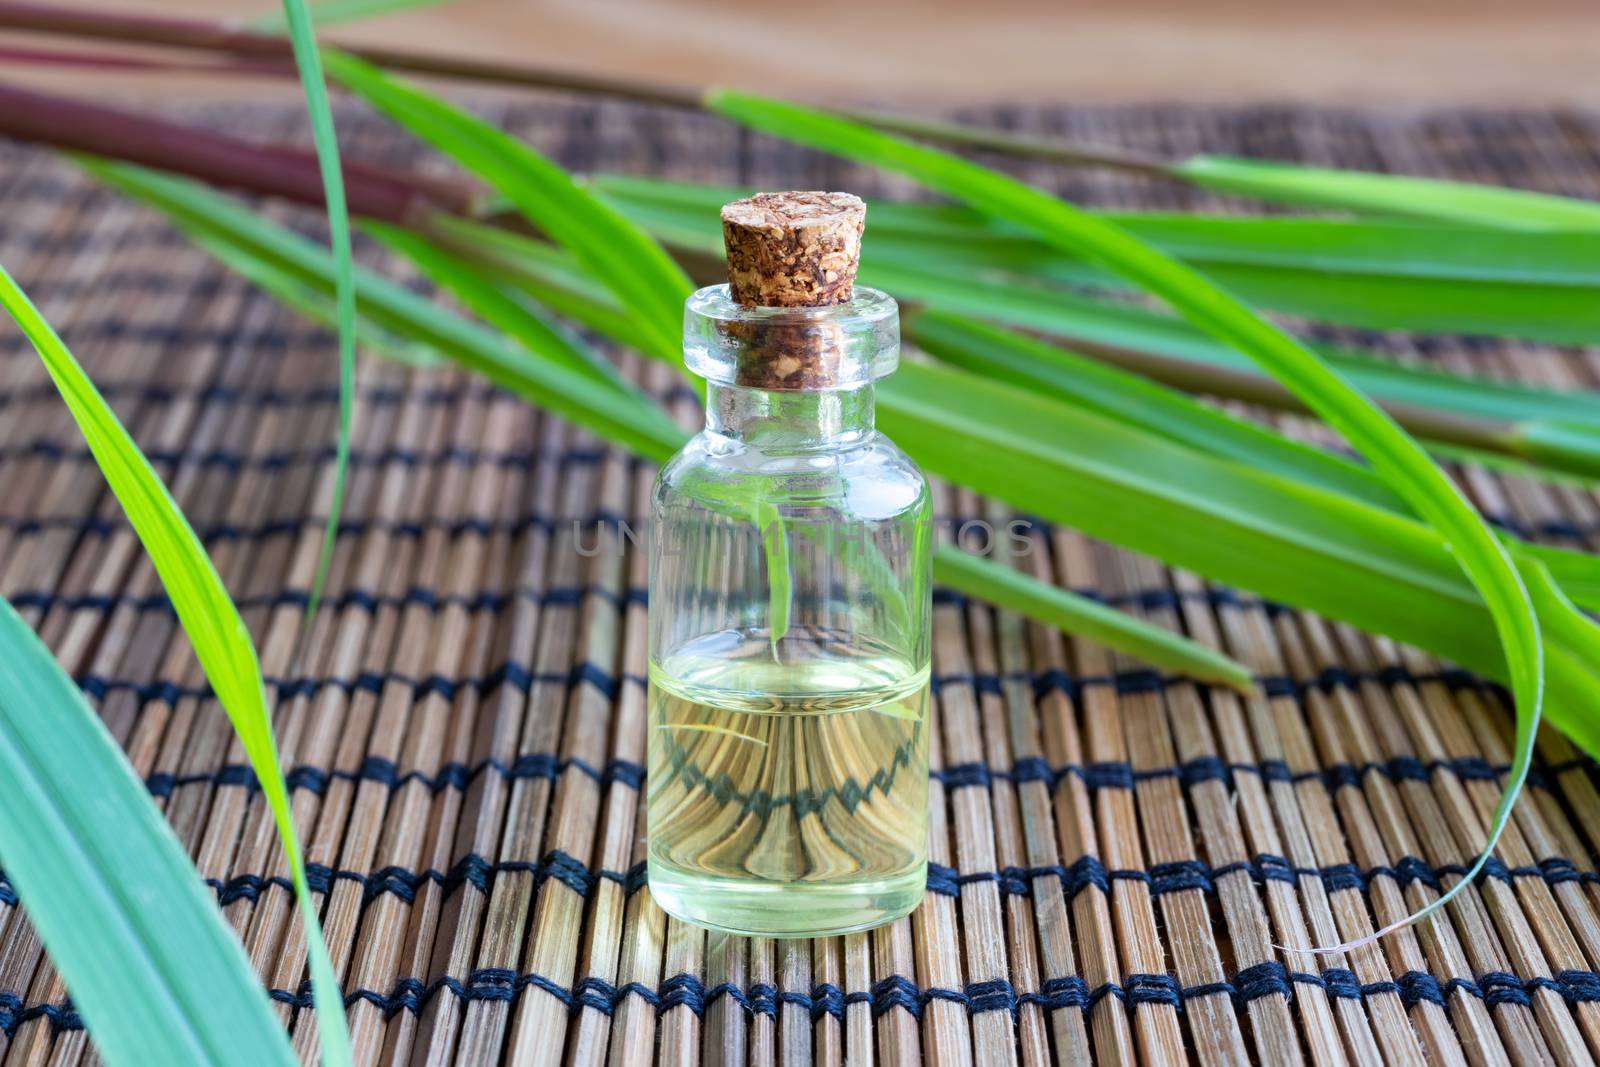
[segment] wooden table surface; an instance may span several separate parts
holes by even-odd
[[[1069,102],[1139,101],[1289,101],[1327,105],[1559,106],[1600,104],[1600,3],[1595,0],[1188,0],[996,0],[981,4],[943,0],[824,0],[788,5],[699,0],[459,0],[330,30],[328,39],[393,44],[692,85],[729,83],[792,94],[943,104],[1005,100]],[[120,92],[251,96],[292,91],[288,85],[218,86],[189,79],[145,78],[130,86],[129,76],[18,68],[12,63],[6,76],[101,94],[112,83]],[[114,8],[200,17],[257,14],[275,9],[274,0],[73,0]],[[815,48],[823,29],[848,25],[850,35]]]

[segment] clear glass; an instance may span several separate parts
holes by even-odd
[[[820,936],[871,927],[909,913],[925,890],[931,557],[930,507],[926,481],[910,460],[873,427],[873,379],[893,367],[897,342],[893,302],[873,290],[859,290],[857,300],[836,309],[806,309],[814,326],[840,327],[859,355],[860,377],[827,390],[775,391],[736,384],[743,353],[736,340],[723,345],[722,358],[695,364],[708,378],[707,427],[661,470],[653,496],[651,534],[648,783],[649,882],[656,903],[677,917],[719,929],[766,936]],[[696,306],[705,291],[690,302],[686,350],[706,336]],[[747,309],[770,322],[772,309]],[[738,322],[731,303],[717,310]]]

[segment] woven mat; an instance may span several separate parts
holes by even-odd
[[[1504,698],[1463,670],[1054,529],[1035,528],[1030,568],[1230,650],[1263,676],[1252,700],[1204,690],[975,603],[937,599],[930,893],[913,917],[869,934],[810,942],[731,939],[665,920],[643,887],[644,562],[637,552],[594,551],[596,523],[637,516],[653,471],[453,370],[363,361],[353,471],[330,595],[302,647],[295,640],[323,527],[336,401],[333,341],[224,272],[157,221],[41,153],[0,144],[0,258],[40,301],[169,482],[246,614],[277,698],[277,727],[360,1063],[929,1062],[1234,1062],[1581,1063],[1600,1051],[1600,801],[1591,767],[1554,735],[1491,872],[1436,919],[1344,956],[1276,951],[1359,936],[1436,897],[1481,841],[1510,745]],[[0,585],[81,683],[218,893],[303,1056],[316,1048],[300,938],[264,804],[139,549],[36,360],[8,329],[0,339]],[[1372,116],[1318,112],[1127,108],[1001,112],[976,119],[1174,154],[1206,149],[1501,181],[1600,197],[1600,119],[1561,114]],[[569,165],[709,180],[906,194],[906,186],[694,117],[606,104],[519,107],[508,122]],[[68,1065],[93,1059],[89,1040],[8,886],[0,883],[0,1063]],[[1496,520],[1559,542],[1596,546],[1600,512],[1593,494],[1467,471],[1469,490]],[[1589,356],[1447,339],[1371,338],[1401,358],[1558,385],[1600,380],[1600,362]],[[1194,194],[1127,178],[1038,170],[1028,175],[1098,205],[1208,206]],[[340,122],[352,152],[401,163],[424,158],[405,138],[351,111]],[[302,135],[295,110],[190,112],[190,117],[268,136]],[[695,401],[661,368],[627,363],[689,418]],[[1000,516],[968,495],[940,490],[943,516]],[[316,233],[313,214],[266,207]]]

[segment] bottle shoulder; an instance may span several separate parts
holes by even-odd
[[[893,520],[930,509],[928,482],[911,458],[883,434],[874,432],[845,448],[797,452],[769,452],[702,430],[660,469],[652,496],[656,508],[693,507],[702,502],[711,507],[722,501],[762,499],[784,510],[825,510],[861,521]]]

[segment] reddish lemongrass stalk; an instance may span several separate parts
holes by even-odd
[[[191,20],[14,0],[0,0],[0,29],[221,54],[254,62],[217,65],[213,73],[294,77],[288,38],[225,21]],[[392,48],[335,45],[378,66],[397,71],[501,86],[574,92],[689,109],[702,108],[703,91],[624,78],[602,77],[512,63],[446,56]],[[1167,161],[1132,151],[1066,143],[932,120],[853,109],[834,109],[857,121],[929,141],[1078,166],[1101,166],[1159,177],[1167,173]]]
[[[289,38],[224,21],[212,22],[81,8],[57,4],[6,0],[0,3],[0,27],[28,32],[271,59],[292,59]],[[697,91],[626,79],[614,79],[538,69],[517,64],[490,62],[394,49],[340,45],[342,49],[384,68],[437,76],[532,88],[564,90],[619,97],[670,106],[700,108],[702,95]]]
[[[323,206],[323,190],[314,155],[291,147],[250,142],[222,134],[0,83],[0,134],[64,149],[87,152],[187,175],[214,185]],[[365,216],[401,224],[440,210],[469,215],[477,208],[478,196],[472,186],[388,169],[374,164],[345,161],[344,170],[353,209]]]

